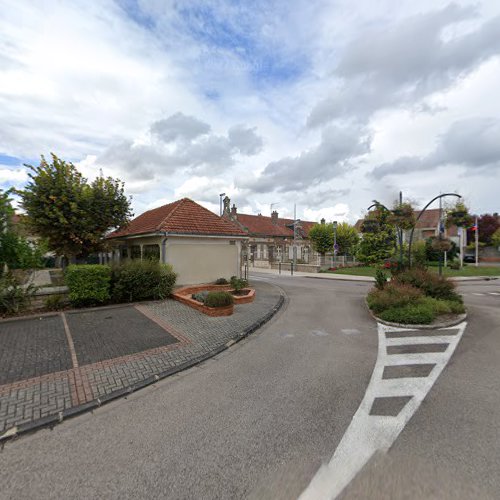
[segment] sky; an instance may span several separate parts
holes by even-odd
[[[401,190],[405,199],[421,207],[436,195],[449,192],[461,194],[472,213],[500,213],[500,2],[496,0],[457,1],[425,0],[246,0],[71,0],[0,0],[0,189],[22,188],[29,179],[25,164],[38,165],[41,156],[52,153],[75,164],[90,181],[101,173],[123,180],[135,214],[187,196],[218,213],[220,193],[227,193],[240,212],[270,215],[271,207],[285,217],[296,216],[304,220],[357,221],[374,199],[391,206]]]

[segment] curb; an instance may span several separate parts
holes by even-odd
[[[27,423],[12,427],[4,431],[0,436],[0,446],[3,446],[7,441],[24,434],[38,430],[45,427],[51,428],[69,418],[77,416],[88,411],[93,411],[101,406],[114,400],[130,394],[170,376],[193,367],[219,354],[248,336],[268,322],[276,315],[283,305],[285,301],[285,295],[282,289],[275,285],[271,285],[281,290],[277,304],[264,316],[245,329],[239,334],[234,336],[224,344],[209,352],[175,367],[157,374],[153,375],[148,378],[112,392],[101,397],[86,403],[66,409],[55,414],[46,416]]]
[[[447,328],[459,324],[467,319],[467,313],[457,315],[457,317],[451,320],[447,321],[435,321],[434,323],[430,324],[421,325],[417,324],[403,324],[384,320],[376,316],[371,310],[368,305],[366,298],[365,298],[364,302],[367,309],[372,318],[377,322],[384,325],[389,326],[400,328],[408,329],[412,330],[413,329],[432,330],[436,329]]]

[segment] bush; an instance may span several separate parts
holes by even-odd
[[[401,284],[405,284],[413,286],[422,290],[425,295],[439,299],[450,300],[461,300],[459,295],[455,291],[455,286],[453,282],[444,277],[440,277],[437,275],[422,268],[412,268],[398,274],[394,277],[395,281]]]
[[[53,310],[58,310],[64,307],[64,296],[60,294],[55,294],[57,295],[49,295],[45,301],[45,308],[52,311]]]
[[[388,309],[405,306],[423,297],[423,292],[420,290],[410,285],[401,284],[390,282],[381,290],[379,289],[375,289],[370,292],[367,297],[367,302],[371,310],[376,313],[379,313]]]
[[[424,302],[418,302],[399,307],[392,307],[380,313],[379,316],[383,320],[397,323],[408,324],[431,324],[437,315],[432,305]]]
[[[237,292],[238,292],[248,286],[248,281],[242,278],[237,278],[236,276],[232,276],[230,280],[230,283],[233,289]]]
[[[385,286],[387,282],[387,278],[386,274],[380,269],[376,269],[375,279],[376,283],[375,286],[377,289],[382,290]]]
[[[209,307],[225,307],[231,305],[234,301],[233,297],[230,293],[222,291],[223,292],[209,292],[205,300],[205,305]]]
[[[192,294],[192,299],[193,299],[204,304],[209,292],[207,291],[202,291],[194,294]]]
[[[30,285],[23,287],[10,271],[0,277],[0,313],[7,314],[15,314],[27,308],[30,304],[33,296],[37,289],[37,287]]]
[[[448,267],[453,270],[459,270],[460,268],[460,263],[458,262],[453,262],[455,261],[448,263]]]
[[[145,300],[153,300],[164,299],[171,295],[177,276],[170,265],[166,265],[152,260],[131,260],[112,268],[112,297],[115,302],[129,302]]]
[[[71,303],[77,307],[97,305],[105,303],[110,300],[110,292],[111,270],[109,266],[105,265],[69,265],[65,271],[65,281],[69,289],[69,298]]]
[[[228,284],[228,281],[224,278],[218,278],[215,282],[216,285],[224,285]]]

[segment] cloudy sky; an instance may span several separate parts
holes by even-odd
[[[28,177],[23,163],[37,164],[41,154],[53,153],[76,164],[89,179],[100,173],[123,179],[136,213],[187,196],[218,212],[219,193],[226,192],[241,212],[269,214],[272,203],[281,215],[292,216],[295,203],[299,218],[355,221],[375,198],[390,205],[401,189],[405,197],[421,205],[440,192],[462,193],[473,212],[500,212],[500,2],[496,0],[455,1],[429,0],[247,0],[70,0],[0,0],[0,188],[22,187]]]

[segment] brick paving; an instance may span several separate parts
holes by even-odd
[[[16,426],[58,413],[115,393],[208,355],[225,345],[228,341],[245,334],[272,312],[282,300],[279,289],[265,282],[252,283],[257,292],[253,303],[235,306],[234,315],[227,317],[210,317],[173,300],[123,307],[101,309],[0,323],[0,433]],[[66,320],[69,332],[65,333],[64,324]]]

